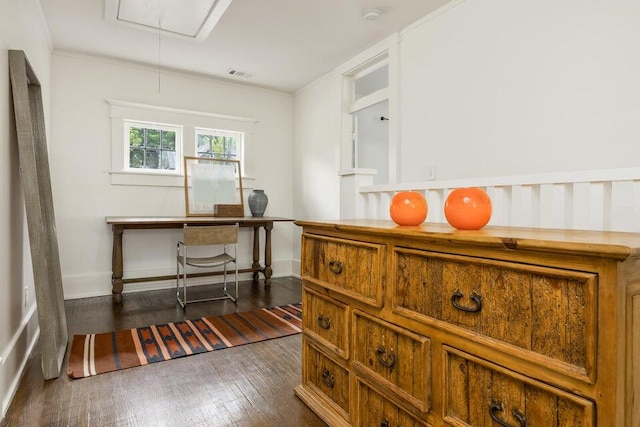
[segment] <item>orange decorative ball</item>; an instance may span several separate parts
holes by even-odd
[[[461,230],[478,230],[484,227],[490,220],[492,213],[492,203],[487,193],[483,190],[479,188],[460,188],[452,191],[447,198],[444,207],[444,213],[447,220],[451,226]]]
[[[390,206],[390,215],[393,221],[398,225],[413,226],[422,224],[426,219],[428,211],[428,207],[426,199],[421,193],[412,191],[403,191],[395,194],[392,199]]]

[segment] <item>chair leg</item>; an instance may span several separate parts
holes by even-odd
[[[223,267],[223,272],[224,270],[223,277],[223,292],[225,296],[228,295],[227,288],[227,264],[225,263]]]
[[[187,267],[183,266],[183,296],[181,299],[180,290],[180,277],[179,268],[177,269],[178,271],[176,285],[176,295],[177,301],[183,309],[186,309],[186,294],[184,284],[184,278],[186,274],[186,268]]]
[[[176,256],[176,296],[177,302],[180,302],[179,286],[180,272],[179,266],[180,264]]]
[[[186,289],[186,265],[183,265],[183,298],[181,298],[180,293],[180,267],[181,263],[179,261],[177,257],[176,259],[176,299],[177,301],[183,309],[186,309],[187,300]]]
[[[183,278],[182,282],[183,286],[182,285],[183,291],[182,293],[183,297],[183,308],[187,309],[186,308],[186,306],[188,302],[187,289],[187,267],[186,262],[183,266]]]
[[[180,246],[178,243],[177,247],[176,262],[176,299],[183,309],[185,308],[185,305],[180,297],[180,263],[178,259],[178,258],[180,254]]]
[[[238,276],[239,272],[238,271],[238,266],[237,261],[238,260],[234,261],[235,271],[235,291],[236,299],[238,298],[239,292],[238,294],[239,288],[239,281]]]
[[[228,273],[227,264],[225,264],[224,267],[224,287],[223,289],[225,297],[232,300],[235,304],[237,302],[238,294],[237,289],[237,285],[236,288],[235,296],[231,295],[228,290]],[[237,280],[237,273],[236,275],[236,282]]]

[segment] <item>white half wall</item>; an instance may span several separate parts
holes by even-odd
[[[289,94],[195,76],[162,71],[158,90],[158,69],[104,59],[54,51],[52,58],[52,147],[50,151],[52,177],[63,279],[66,299],[111,294],[112,229],[105,223],[105,216],[181,216],[185,214],[184,187],[112,185],[110,176],[111,162],[111,129],[110,108],[106,98],[151,105],[255,119],[249,145],[245,146],[246,160],[243,175],[249,174],[255,187],[264,189],[269,198],[266,216],[291,217],[293,204],[292,143],[293,97]],[[124,277],[172,274],[175,270],[175,247],[180,234],[180,230],[127,230],[124,235]],[[289,276],[291,272],[293,223],[276,223],[272,234],[274,276]],[[250,229],[242,229],[239,256],[241,268],[250,266],[252,258]],[[125,291],[164,288],[167,283],[151,283],[147,285],[125,285]],[[245,189],[245,199],[251,189]]]
[[[8,50],[23,50],[31,64],[41,84],[46,126],[50,129],[50,42],[39,4],[36,0],[2,1],[0,8],[0,79],[3,83],[0,87],[0,146],[0,235],[4,237],[0,241],[0,393],[1,405],[0,420],[4,416],[18,386],[21,374],[39,336],[38,318],[35,303],[35,291],[22,186],[19,174],[19,165],[14,114],[8,70]]]

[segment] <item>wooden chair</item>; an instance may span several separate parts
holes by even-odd
[[[177,258],[176,295],[178,303],[184,308],[189,303],[228,299],[236,303],[238,296],[238,281],[237,248],[239,225],[201,226],[189,226],[185,224],[183,230],[183,240],[177,243]],[[205,268],[210,269],[221,266],[224,268],[223,295],[214,297],[191,300],[187,299],[187,266],[198,268]],[[201,257],[193,257],[186,255],[189,248],[196,250],[193,246],[217,248],[217,252],[212,255]],[[235,297],[227,291],[227,266],[230,262],[234,264],[235,290]],[[182,266],[182,286],[180,286],[180,266]],[[233,255],[229,253],[229,247],[233,247]],[[206,249],[197,249],[198,255]],[[218,248],[223,245],[221,253]]]

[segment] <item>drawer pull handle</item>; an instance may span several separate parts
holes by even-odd
[[[336,275],[341,273],[343,269],[343,263],[339,261],[331,260],[329,263],[329,268],[332,273],[336,274]]]
[[[470,300],[474,302],[475,305],[468,307],[462,306],[457,302],[465,296],[459,291],[455,291],[451,297],[451,303],[456,309],[467,312],[471,313],[480,311],[482,307],[481,296],[474,291],[470,297]]]
[[[389,427],[390,425],[389,421],[386,418],[381,422],[380,427]]]
[[[325,368],[322,373],[322,382],[330,388],[334,388],[335,380],[333,374],[331,374],[329,370]]]
[[[489,408],[489,412],[492,419],[500,425],[504,427],[513,427],[512,425],[499,418],[496,414],[496,412],[500,412],[504,411],[503,407],[502,402],[497,402],[493,401]],[[527,427],[526,419],[522,413],[515,409],[513,409],[512,414],[517,420],[520,427]]]
[[[396,359],[396,355],[390,352],[387,354],[386,348],[381,345],[376,350],[376,356],[380,364],[387,368],[391,368],[395,365]]]
[[[320,315],[317,319],[318,324],[320,328],[328,330],[331,326],[331,319],[322,315]]]

